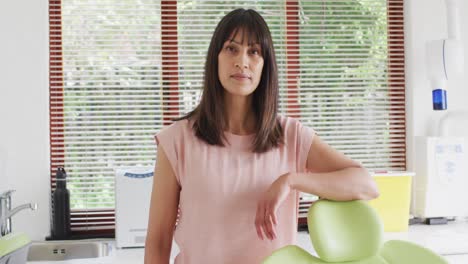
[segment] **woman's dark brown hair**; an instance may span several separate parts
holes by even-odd
[[[220,82],[218,74],[218,56],[225,42],[236,35],[241,29],[249,44],[258,43],[261,47],[261,52],[264,62],[261,78],[258,86],[253,93],[252,103],[256,121],[256,130],[252,148],[254,152],[261,153],[278,146],[283,142],[283,131],[277,117],[279,89],[278,84],[278,72],[271,34],[265,21],[256,11],[249,9],[236,9],[227,14],[218,24],[212,37],[206,59],[204,73],[203,92],[200,104],[191,112],[178,120],[188,119],[193,121],[193,129],[197,137],[209,144],[223,146],[226,139],[224,133],[226,128],[225,111],[223,103],[224,89]]]

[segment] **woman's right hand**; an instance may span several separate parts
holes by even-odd
[[[289,194],[291,189],[288,178],[292,174],[288,173],[278,177],[278,179],[273,182],[269,188],[263,195],[260,199],[257,208],[256,216],[255,221],[255,225],[258,237],[263,240],[265,235],[270,240],[276,239],[277,212],[278,209],[281,205],[286,199]]]

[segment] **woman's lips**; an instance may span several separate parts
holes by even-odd
[[[248,74],[238,73],[231,75],[231,77],[237,80],[241,81],[246,80],[250,80],[251,78]]]

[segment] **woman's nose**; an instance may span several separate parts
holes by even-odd
[[[235,66],[240,69],[244,69],[242,68],[246,69],[247,67],[247,65],[243,64],[245,65],[238,63],[236,63]]]
[[[248,59],[247,55],[243,54],[242,54],[238,56],[235,63],[235,67],[240,69],[244,69],[248,68]]]

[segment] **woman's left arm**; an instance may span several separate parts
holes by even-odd
[[[356,200],[368,200],[376,198],[379,194],[375,183],[368,171],[355,161],[349,158],[331,147],[318,137],[320,136],[315,135],[308,154],[306,166],[308,172],[300,173],[290,173],[283,175],[290,188],[303,192],[313,194],[326,199],[339,201]]]
[[[306,165],[308,172],[300,173],[288,173],[281,176],[275,181],[271,185],[258,202],[255,223],[255,227],[259,238],[263,240],[265,237],[271,240],[276,239],[276,228],[277,222],[276,213],[281,204],[282,204],[292,189],[307,193],[313,194],[325,199],[341,201],[354,200],[368,200],[376,198],[379,194],[375,183],[367,171],[361,165],[332,148],[317,136],[315,136],[308,154]]]

